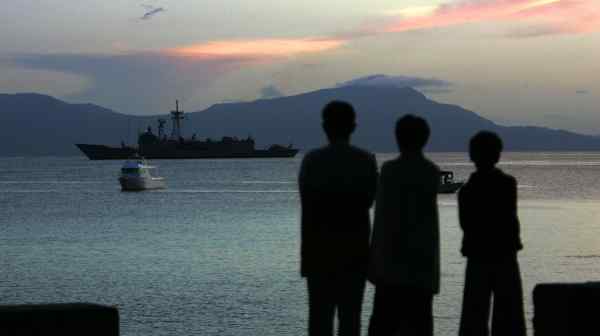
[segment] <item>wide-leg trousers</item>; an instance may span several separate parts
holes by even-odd
[[[491,336],[526,336],[526,330],[523,303],[523,293],[519,267],[516,255],[510,257],[481,260],[469,258],[467,262],[459,336],[489,336],[489,319],[491,302],[493,296],[493,302],[491,328]]]

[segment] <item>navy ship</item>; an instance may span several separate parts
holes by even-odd
[[[183,138],[181,130],[181,124],[184,117],[184,111],[179,110],[179,104],[176,100],[176,109],[170,113],[173,124],[171,135],[167,136],[164,129],[167,120],[158,119],[158,131],[155,135],[150,127],[138,137],[138,146],[128,146],[122,142],[120,147],[94,144],[75,144],[90,160],[122,160],[127,159],[136,154],[148,159],[203,159],[226,158],[287,158],[294,157],[299,150],[290,145],[286,146],[275,144],[265,149],[255,149],[255,142],[253,138],[239,139],[235,137],[224,137],[220,140],[210,140],[212,139],[197,140],[195,135],[188,139]]]

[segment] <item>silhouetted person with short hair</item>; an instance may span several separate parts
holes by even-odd
[[[484,131],[478,133],[470,140],[469,154],[477,169],[460,190],[458,196],[460,225],[464,233],[461,252],[467,259],[463,304],[459,336],[487,336],[490,310],[490,302],[493,295],[492,335],[497,336],[507,335],[514,336],[526,335],[521,278],[516,254],[522,247],[517,209],[517,183],[515,178],[505,173],[497,167],[503,147],[501,139],[495,133]]]
[[[303,159],[299,175],[299,184],[301,203],[301,274],[307,281],[309,304],[309,336],[326,336],[333,335],[335,313],[337,312],[339,324],[338,335],[345,336],[360,336],[361,312],[368,264],[370,229],[369,209],[373,203],[377,181],[377,166],[375,158],[371,153],[350,145],[350,137],[355,128],[355,111],[349,103],[334,101],[325,106],[322,112],[323,128],[329,141],[328,145],[308,152]]]
[[[431,132],[425,119],[411,115],[406,115],[397,121],[395,131],[400,153],[399,158],[383,163],[377,193],[369,275],[369,279],[375,286],[374,305],[369,327],[369,336],[414,335],[433,335],[433,322],[432,309],[433,297],[439,290],[440,269],[439,232],[437,197],[440,175],[438,167],[424,156],[423,149],[428,141]]]

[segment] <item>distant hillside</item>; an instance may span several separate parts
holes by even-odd
[[[22,94],[0,94],[0,124],[2,128],[0,132],[0,155],[6,156],[27,155],[54,155],[77,154],[78,150],[73,144],[77,142],[106,142],[118,144],[121,136],[126,135],[129,117],[93,104],[70,104],[48,96],[37,94],[26,93]]]
[[[564,131],[538,127],[503,127],[459,106],[438,103],[425,97],[422,93],[410,88],[377,87],[373,86],[350,86],[321,90],[293,96],[242,103],[217,104],[203,111],[189,114],[189,127],[204,136],[216,137],[222,134],[235,134],[239,136],[254,135],[261,143],[280,142],[292,142],[302,148],[311,148],[325,142],[320,123],[320,112],[323,105],[335,98],[352,102],[358,113],[358,126],[353,142],[375,151],[396,151],[396,146],[393,139],[394,122],[400,116],[407,113],[413,113],[425,117],[431,125],[432,133],[429,150],[442,151],[466,151],[468,139],[477,131],[484,129],[496,131],[504,138],[507,150],[600,150],[600,139]]]
[[[425,117],[433,128],[429,150],[442,151],[465,151],[470,135],[481,129],[495,130],[504,138],[508,150],[600,150],[600,138],[582,135],[571,132],[537,127],[503,127],[458,106],[438,103],[429,99],[415,89],[365,86],[350,86],[320,90],[293,96],[239,103],[217,104],[201,112],[186,113],[183,130],[188,137],[196,132],[198,138],[210,137],[216,139],[226,135],[244,137],[252,134],[260,147],[273,143],[292,144],[303,149],[312,148],[326,142],[320,127],[320,112],[324,104],[334,99],[346,100],[354,105],[358,113],[358,128],[353,142],[374,151],[394,151],[393,130],[395,119],[406,113],[413,113]],[[123,140],[130,142],[135,141],[137,131],[152,125],[154,130],[158,116],[144,117],[124,115],[92,104],[70,104],[51,97],[37,94],[0,94],[0,156],[29,155],[70,155],[79,153],[74,143],[97,143],[117,145]]]

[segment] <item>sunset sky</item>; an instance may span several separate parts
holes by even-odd
[[[382,74],[389,76],[384,83],[391,85],[413,84],[434,100],[462,105],[502,124],[530,124],[600,134],[600,0],[314,0],[292,1],[270,0],[153,0],[146,1],[54,0],[2,0],[0,14],[0,93],[35,92],[50,94],[71,102],[92,102],[124,113],[139,114],[165,113],[178,98],[186,111],[199,110],[215,103],[294,94],[336,85],[369,75]]]

